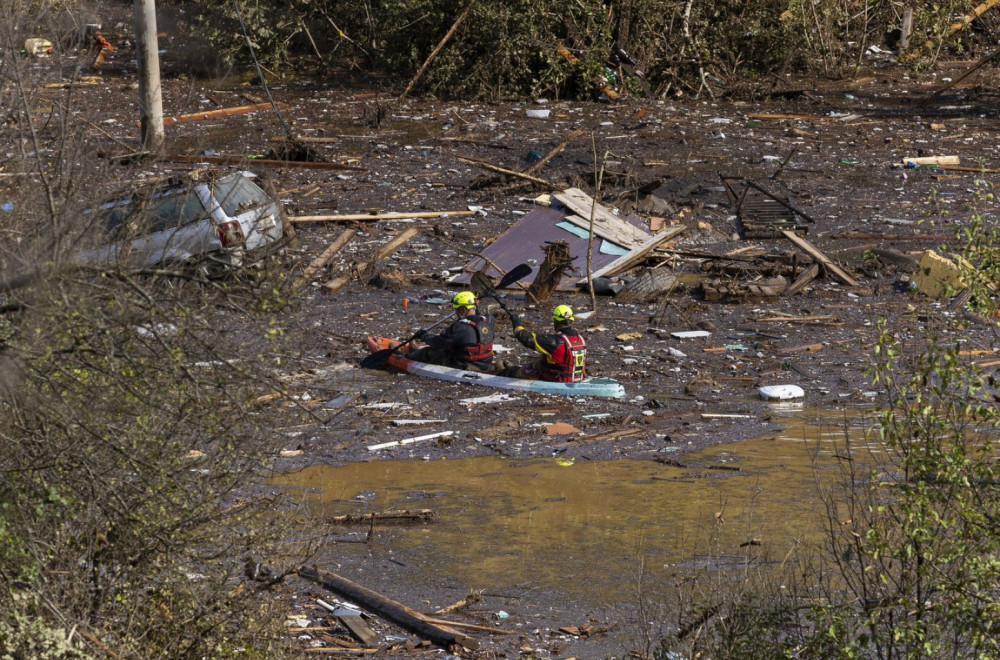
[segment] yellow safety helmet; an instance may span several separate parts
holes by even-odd
[[[558,323],[572,321],[574,320],[573,312],[572,308],[567,305],[560,305],[555,307],[552,314],[553,321]]]
[[[476,306],[476,301],[475,294],[470,291],[460,291],[451,300],[452,307],[456,309],[463,308],[470,308]]]

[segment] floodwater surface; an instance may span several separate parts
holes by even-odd
[[[838,452],[842,455],[845,432],[854,437],[864,435],[855,413],[853,423],[841,412],[805,411],[799,406],[775,406],[775,416],[784,418],[786,430],[777,435],[713,447],[668,465],[652,460],[585,461],[555,457],[530,460],[476,458],[453,460],[382,460],[338,466],[314,466],[280,478],[319,524],[329,516],[396,509],[433,509],[439,516],[433,523],[405,526],[377,525],[371,543],[404,565],[419,564],[424,578],[498,589],[523,585],[563,592],[593,603],[611,603],[630,596],[625,588],[641,570],[646,580],[664,579],[694,565],[738,566],[749,545],[780,560],[794,546],[819,540],[825,509],[820,486],[836,482]],[[330,530],[346,537],[353,532],[348,528]],[[669,463],[670,451],[658,455]],[[352,533],[364,537],[366,526]]]

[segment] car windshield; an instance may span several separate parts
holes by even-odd
[[[181,226],[200,220],[206,217],[205,209],[201,201],[193,191],[187,191],[177,194],[171,194],[151,200],[145,209],[148,215],[148,230],[154,232]]]
[[[244,176],[236,175],[220,179],[214,185],[214,196],[227,216],[234,217],[249,209],[269,202],[270,200],[264,191]]]

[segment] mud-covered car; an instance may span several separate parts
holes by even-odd
[[[267,248],[277,247],[286,235],[280,206],[255,182],[253,173],[240,172],[224,175],[202,172],[196,175],[167,181],[157,186],[115,199],[85,212],[88,217],[88,227],[103,234],[100,247],[77,253],[72,259],[79,266],[109,267],[116,265],[137,269],[184,262],[233,267],[245,264],[248,258],[267,252]]]

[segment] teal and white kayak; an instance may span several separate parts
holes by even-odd
[[[624,386],[614,379],[599,377],[590,377],[580,382],[568,383],[510,378],[491,374],[469,371],[414,361],[406,358],[404,353],[395,353],[388,359],[387,366],[396,370],[436,380],[475,384],[504,389],[570,396],[620,398],[625,396]],[[369,350],[373,352],[395,346],[399,342],[381,337],[368,337],[367,342]]]

